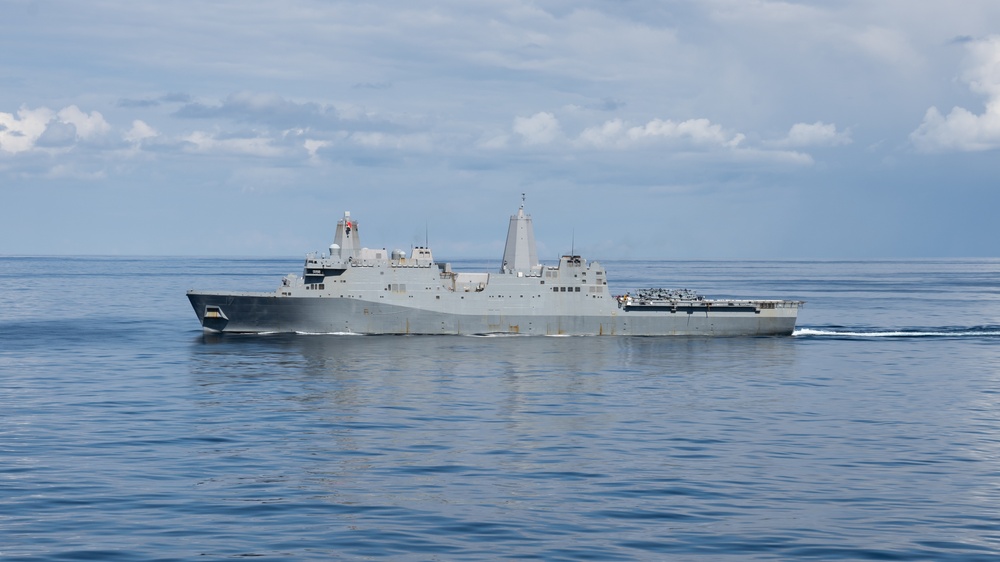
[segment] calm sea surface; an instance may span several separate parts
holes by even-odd
[[[598,560],[996,560],[1000,555],[1000,260],[855,262],[607,262],[614,293],[650,286],[692,289],[713,297],[780,297],[806,300],[795,336],[778,338],[382,337],[324,335],[204,336],[183,292],[190,288],[272,290],[286,272],[300,273],[300,260],[176,258],[7,258],[0,262],[0,560],[204,560],[250,557],[259,560],[479,560],[483,559]],[[497,263],[455,263],[456,269],[493,269]]]

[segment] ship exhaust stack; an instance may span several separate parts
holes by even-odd
[[[524,213],[524,199],[522,194],[522,203],[516,215],[511,216],[503,258],[501,273],[528,273],[537,272],[541,267],[538,260],[531,216]]]

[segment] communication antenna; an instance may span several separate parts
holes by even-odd
[[[575,257],[575,229],[576,228],[572,229],[571,238],[571,251],[570,255]]]

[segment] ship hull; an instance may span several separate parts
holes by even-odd
[[[215,293],[190,291],[188,297],[205,330],[215,332],[252,333],[301,333],[470,335],[498,334],[608,336],[769,336],[790,335],[794,330],[798,307],[758,308],[751,306],[728,310],[724,307],[699,304],[675,309],[642,310],[637,307],[599,306],[564,314],[547,313],[541,310],[489,308],[456,310],[435,310],[353,298],[290,297],[266,293]]]

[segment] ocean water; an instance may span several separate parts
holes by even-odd
[[[0,560],[207,560],[251,557],[256,560],[994,560],[1000,558],[1000,260],[929,260],[874,262],[607,262],[614,293],[652,286],[695,289],[708,296],[806,299],[795,336],[772,338],[380,337],[329,335],[212,336],[203,334],[183,294],[188,288],[269,290],[302,265],[298,260],[190,258],[0,257]],[[456,269],[494,268],[496,263],[457,262]]]

